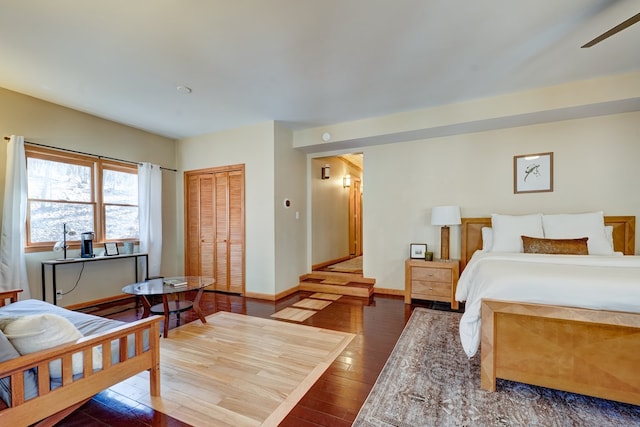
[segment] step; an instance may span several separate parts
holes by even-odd
[[[375,279],[367,278],[363,278],[361,275],[346,273],[313,272],[300,277],[299,288],[305,291],[320,292],[369,298],[373,294],[374,290]]]

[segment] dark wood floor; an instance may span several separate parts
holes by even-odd
[[[356,337],[290,413],[280,426],[350,426],[354,420],[404,327],[414,306],[405,304],[402,297],[375,295],[369,299],[344,296],[308,319],[302,324],[341,331],[355,333]],[[58,425],[64,426],[184,426],[185,424],[117,393],[107,390],[97,395],[90,401]],[[267,318],[272,314],[308,296],[311,292],[300,292],[276,302],[272,302],[210,292],[206,292],[201,303],[205,316],[221,310]],[[106,317],[127,321],[135,320],[140,313],[132,307],[132,301],[124,301],[118,304],[100,308]],[[182,313],[182,323],[195,320],[195,315],[191,312]],[[447,309],[446,305],[425,303],[428,308]],[[170,328],[176,327],[176,319],[170,321]]]

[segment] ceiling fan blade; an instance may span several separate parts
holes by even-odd
[[[604,33],[585,44],[580,48],[589,48],[602,41],[630,26],[640,21],[640,13],[639,13],[617,25]]]

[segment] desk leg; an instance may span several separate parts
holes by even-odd
[[[45,273],[45,263],[41,264],[41,276],[42,284],[42,301],[46,301],[46,292]]]
[[[192,307],[198,316],[202,323],[207,323],[205,318],[200,307],[200,301],[203,294],[203,292],[204,288],[200,288],[197,293],[196,297],[193,302],[193,307]]]
[[[162,294],[162,297],[164,309],[164,323],[163,334],[163,338],[167,338],[168,334],[169,326],[169,319],[170,313],[168,303],[168,295],[166,294]]]

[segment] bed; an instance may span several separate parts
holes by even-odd
[[[496,390],[496,378],[499,378],[640,405],[640,298],[635,285],[628,297],[629,310],[584,308],[552,300],[543,302],[521,301],[494,295],[480,300],[479,340],[481,353],[481,388],[492,391]],[[462,218],[461,265],[464,269],[460,281],[468,282],[474,270],[474,254],[483,247],[483,228],[492,226],[491,218]],[[604,217],[604,223],[609,226],[614,250],[625,255],[635,255],[635,216]],[[640,257],[611,256],[614,266],[597,268],[610,270],[610,277],[626,276],[627,286],[639,282]],[[581,258],[583,263],[592,256],[571,255],[566,258]],[[456,299],[466,301],[465,317],[471,303],[458,294]],[[594,256],[593,260],[602,259],[601,263],[609,263],[605,256]],[[509,258],[510,254],[496,254],[500,258]],[[547,257],[565,258],[552,255],[541,255]],[[476,258],[480,258],[484,255],[479,251]],[[461,294],[470,291],[462,289]],[[585,270],[591,267],[581,266]]]
[[[51,315],[47,319],[63,317],[85,335],[74,342],[23,355],[13,354],[0,363],[0,379],[6,396],[0,400],[0,425],[54,425],[83,404],[95,394],[140,372],[148,370],[150,374],[150,394],[157,397],[160,393],[159,352],[159,326],[162,316],[155,316],[129,323],[112,320],[72,311],[38,300],[28,300],[18,301],[19,290],[0,292],[0,319],[22,319],[35,313]],[[50,362],[59,360],[60,378],[53,375],[54,366]],[[7,346],[12,346],[3,334],[3,349],[0,353],[6,354]],[[100,365],[96,369],[95,348],[100,348]],[[84,356],[78,365],[73,358],[81,353]]]

